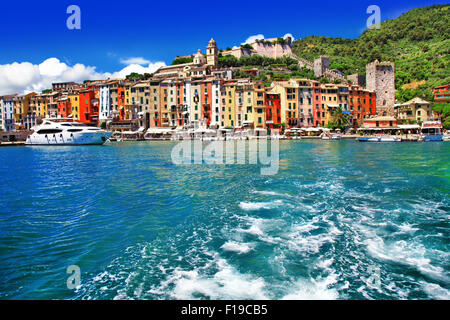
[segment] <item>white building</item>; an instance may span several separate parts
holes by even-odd
[[[0,117],[0,129],[4,131],[12,131],[15,129],[14,116],[14,102],[15,96],[2,96],[4,97],[0,97],[0,106],[1,110]]]
[[[111,99],[110,94],[110,90],[109,85],[105,84],[100,86],[99,99],[99,122],[106,122],[106,121],[111,119],[112,117]]]
[[[184,95],[184,101],[185,111],[184,109],[183,114],[185,117],[186,121],[185,126],[189,126],[190,124],[190,120],[192,101],[191,85],[191,81],[190,80],[186,80],[184,84],[185,88]]]
[[[219,81],[214,81],[212,87],[212,107],[211,120],[210,127],[220,127],[220,110],[221,106],[220,101],[221,97],[221,93]]]

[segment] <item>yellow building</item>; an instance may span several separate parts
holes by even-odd
[[[72,111],[72,118],[76,120],[79,120],[80,118],[80,112],[79,97],[79,93],[77,92],[73,92],[68,94],[68,98],[70,102]]]
[[[16,101],[15,104],[15,122],[16,126],[20,128],[23,127],[23,121],[26,116],[33,113],[30,109],[30,103],[31,97],[35,96],[37,94],[33,92],[23,96],[18,96]]]
[[[225,96],[223,97],[224,101],[223,107],[224,123],[224,127],[228,128],[235,127],[236,123],[236,84],[234,83],[229,83],[231,84],[226,84],[224,87],[225,92]]]
[[[253,83],[253,100],[254,104],[253,111],[253,116],[254,124],[255,128],[261,128],[266,129],[266,118],[265,95],[265,88],[262,82],[258,81]]]
[[[346,85],[326,84],[322,84],[321,89],[321,98],[322,110],[325,110],[325,116],[323,126],[326,127],[333,119],[334,115],[336,111],[339,107],[343,108],[343,104],[347,105],[348,101],[348,88]]]
[[[298,109],[297,111],[298,103],[298,84],[294,79],[289,81],[273,82],[271,91],[280,94],[280,103],[281,123],[285,123],[287,127],[292,127],[297,126],[298,122]]]
[[[243,126],[246,127],[254,128],[255,126],[255,107],[254,109],[255,104],[254,99],[255,97],[253,88],[252,84],[248,83],[244,84],[241,84],[242,93],[241,102],[243,118]]]
[[[129,117],[131,114],[133,102],[133,98],[131,93],[131,89],[134,84],[129,82],[126,82],[124,86],[125,97],[124,102],[124,119],[129,119]]]
[[[30,114],[34,114],[37,117],[42,119],[46,117],[47,111],[47,102],[45,96],[39,95],[41,94],[37,94],[33,96],[32,96],[30,100],[30,104],[29,111]]]

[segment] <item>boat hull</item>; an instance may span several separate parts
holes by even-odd
[[[73,133],[65,132],[54,134],[45,134],[45,135],[34,133],[27,138],[26,145],[102,145],[111,137],[112,133],[103,131],[101,132],[87,132]]]
[[[443,141],[443,135],[430,135],[428,136],[424,136],[423,139],[424,142],[439,142]]]
[[[360,137],[356,139],[356,140],[360,142],[401,142],[401,139],[396,137]]]

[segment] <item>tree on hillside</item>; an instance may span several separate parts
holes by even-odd
[[[176,58],[172,63],[172,65],[176,65],[181,64],[189,63],[193,62],[193,58]]]
[[[399,18],[382,22],[380,30],[365,30],[358,39],[348,39],[311,36],[296,40],[293,44],[292,51],[298,56],[312,61],[322,55],[329,56],[332,67],[340,70],[346,75],[366,70],[366,64],[375,60],[387,60],[395,62],[396,76],[396,89],[401,91],[396,96],[407,100],[419,96],[431,100],[434,87],[450,83],[450,75],[448,71],[450,67],[450,5],[446,4],[413,9],[403,14]],[[415,80],[426,80],[422,87],[415,89],[413,85],[402,89],[403,85],[409,84]]]
[[[433,106],[433,111],[439,115],[442,119],[444,129],[449,130],[450,130],[450,104],[448,103],[434,103]]]

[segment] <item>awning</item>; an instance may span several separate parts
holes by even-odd
[[[171,133],[172,131],[172,129],[166,128],[150,128],[147,130],[147,134],[164,134]]]
[[[414,124],[412,125],[398,125],[399,129],[412,129],[414,130],[422,128],[418,125]]]

